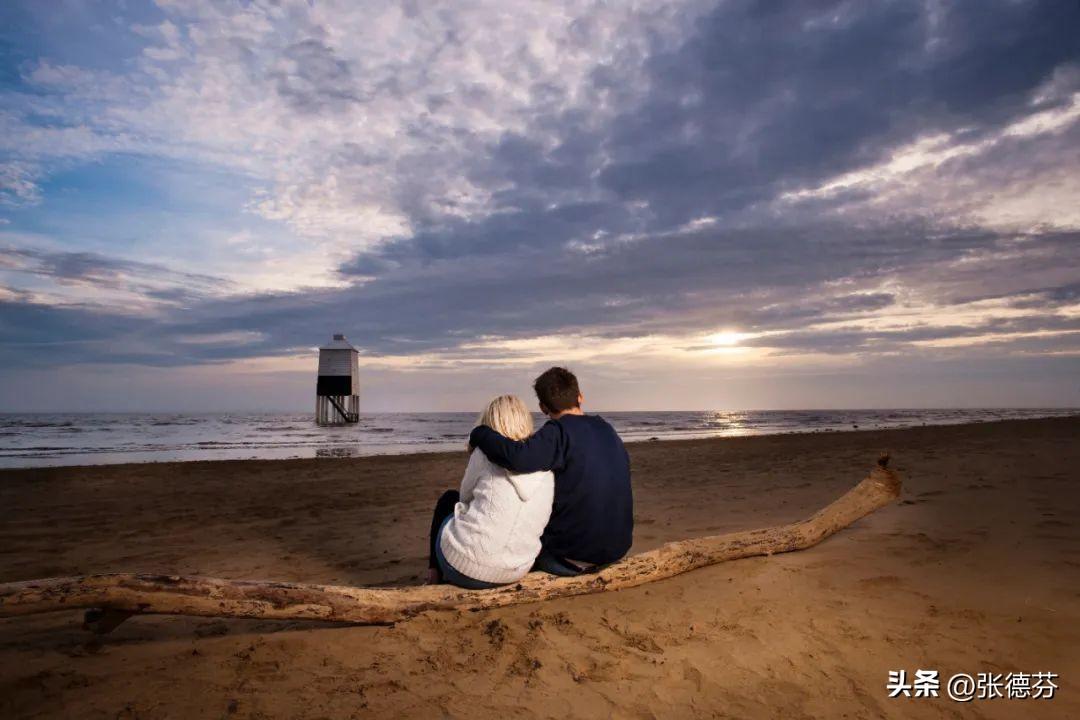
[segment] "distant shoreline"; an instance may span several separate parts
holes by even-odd
[[[1072,414],[1016,419],[982,420],[960,423],[925,424],[885,428],[854,428],[841,430],[827,429],[793,430],[739,435],[700,437],[663,437],[628,439],[625,444],[632,447],[662,443],[666,446],[677,444],[690,446],[721,441],[759,441],[793,436],[826,435],[833,437],[848,435],[857,436],[861,439],[870,434],[877,433],[889,435],[923,430],[927,428],[958,429],[964,428],[1047,422],[1066,422],[1080,418],[1080,409],[1073,409]],[[111,463],[59,464],[0,467],[0,476],[42,470],[59,470],[127,468],[150,466],[157,468],[167,465],[212,464],[267,463],[354,462],[366,460],[392,458],[406,461],[413,458],[432,459],[442,455],[451,457],[460,454],[463,450],[437,448],[428,450],[414,450],[399,452],[376,452],[346,456],[311,457],[219,458],[167,459]]]

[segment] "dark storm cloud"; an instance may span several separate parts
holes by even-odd
[[[1063,305],[1076,303],[1080,298],[1080,282],[1049,288],[1034,290],[1034,297],[1015,301],[1012,306],[1021,308],[1028,307],[1057,307]]]
[[[1009,307],[1020,309],[1052,309],[1077,303],[1080,299],[1080,282],[1047,287],[1034,287],[1027,289],[1020,293],[994,293],[975,297],[965,298],[962,302],[973,302],[985,300],[1001,300],[1007,302]],[[1076,241],[1080,243],[1080,237],[1076,237]]]
[[[153,324],[145,319],[104,312],[98,309],[50,306],[24,300],[14,302],[0,301],[0,359],[4,367],[43,367],[83,362],[144,362],[150,364],[181,364],[179,357],[171,362],[145,342],[135,351],[119,351],[120,346],[141,333],[147,336],[153,332]]]
[[[602,171],[602,183],[621,198],[645,200],[669,223],[737,209],[773,197],[784,189],[812,183],[875,160],[900,143],[925,133],[963,128],[970,137],[1031,112],[1030,91],[1049,78],[1054,69],[1080,57],[1080,8],[1074,3],[1046,2],[991,3],[973,1],[943,4],[939,18],[927,14],[925,5],[907,2],[847,3],[723,3],[701,25],[697,35],[675,52],[651,58],[651,92],[643,103],[617,120],[607,145],[613,159]]]
[[[174,271],[164,266],[109,257],[89,252],[47,251],[23,248],[0,248],[0,269],[52,278],[62,284],[82,284],[104,288],[128,290],[162,298],[178,298],[193,299],[203,297],[208,290],[225,289],[228,285],[227,281],[207,275]],[[160,283],[175,284],[173,288],[161,288]]]

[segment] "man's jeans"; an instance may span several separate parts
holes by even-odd
[[[536,560],[532,569],[535,571],[541,571],[558,576],[569,577],[576,576],[584,573],[585,571],[567,562],[551,553],[546,549],[542,549]]]

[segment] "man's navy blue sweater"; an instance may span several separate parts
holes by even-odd
[[[611,563],[623,557],[632,545],[633,507],[628,453],[614,428],[599,416],[570,414],[549,421],[533,436],[523,441],[512,441],[486,426],[477,426],[470,435],[470,444],[480,449],[493,462],[511,471],[523,473],[552,470],[555,478],[554,502],[551,517],[541,539],[544,549],[560,558],[596,564]]]

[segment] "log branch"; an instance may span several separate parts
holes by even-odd
[[[0,584],[0,618],[85,608],[103,611],[96,616],[105,626],[130,614],[163,614],[291,620],[301,619],[360,624],[391,624],[430,610],[480,610],[633,587],[671,577],[701,567],[735,559],[807,549],[872,512],[896,500],[902,482],[888,466],[888,457],[883,455],[868,477],[848,492],[806,520],[787,525],[673,542],[627,558],[596,573],[563,579],[543,573],[531,573],[520,582],[490,590],[470,591],[447,585],[377,588],[249,581],[148,574],[101,574]]]

